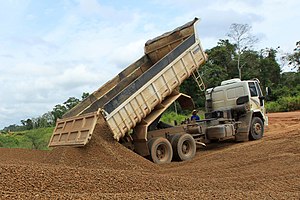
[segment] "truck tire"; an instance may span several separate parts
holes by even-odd
[[[175,135],[172,139],[172,144],[174,155],[174,159],[183,161],[190,160],[195,156],[196,150],[196,144],[194,138],[189,134],[178,134],[180,135]]]
[[[170,142],[165,138],[161,137],[157,137],[159,138],[154,138],[149,141],[148,143],[148,147],[150,152],[150,156],[153,162],[159,164],[169,163],[172,161],[173,153],[172,147]]]
[[[262,120],[258,117],[253,117],[252,122],[251,120],[251,125],[250,129],[249,138],[251,140],[257,140],[262,138],[264,133],[264,125]]]

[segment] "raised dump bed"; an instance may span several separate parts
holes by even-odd
[[[115,139],[118,140],[135,127],[169,96],[174,95],[182,82],[186,79],[206,61],[206,55],[203,50],[195,30],[195,24],[198,20],[196,17],[194,20],[170,32],[148,41],[145,45],[145,55],[129,66],[120,73],[97,90],[86,99],[63,116],[63,119],[58,120],[57,124],[50,141],[49,146],[84,146],[91,137],[98,117],[103,116],[107,122],[112,132]],[[156,108],[156,115],[161,115]],[[85,118],[93,119],[91,122]]]

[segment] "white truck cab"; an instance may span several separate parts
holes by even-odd
[[[236,139],[239,141],[243,141],[247,139],[258,139],[262,137],[264,128],[268,123],[268,119],[266,113],[264,102],[264,97],[260,88],[258,79],[243,81],[237,78],[228,80],[222,82],[221,85],[216,87],[207,89],[206,92],[206,106],[207,114],[208,118],[216,117],[216,113],[225,112],[227,117],[229,116],[235,120],[240,122]]]

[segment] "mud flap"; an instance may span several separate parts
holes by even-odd
[[[251,121],[253,113],[251,110],[250,112],[248,112],[242,117],[240,117],[239,121],[241,122],[238,126],[237,132],[235,136],[235,141],[239,142],[248,141],[249,139],[249,134]]]

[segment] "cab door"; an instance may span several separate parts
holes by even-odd
[[[258,93],[258,91],[254,82],[248,82],[248,85],[250,93],[250,98],[251,102],[250,100],[251,108],[252,110],[257,109],[260,107],[260,102],[258,96],[259,98]]]
[[[251,82],[248,82],[248,85],[250,93],[250,100],[251,110],[256,111],[260,111],[263,115],[263,116],[265,115],[264,98],[261,91],[259,84],[255,81]]]

